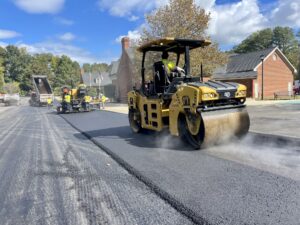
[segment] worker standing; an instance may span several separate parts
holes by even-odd
[[[71,101],[71,96],[69,94],[65,94],[64,97],[64,99],[66,103],[70,103]]]
[[[91,97],[87,95],[85,95],[84,98],[84,100],[82,104],[84,109],[84,110],[88,110],[89,112],[90,108]]]
[[[52,100],[49,96],[47,99],[47,108],[50,109],[52,104]]]
[[[101,97],[102,109],[106,108],[105,107],[106,98],[104,94],[102,94]],[[100,106],[100,108],[101,108],[101,107]]]

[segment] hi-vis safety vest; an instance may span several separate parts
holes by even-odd
[[[84,99],[85,102],[88,103],[91,101],[91,97],[89,96],[85,96]]]
[[[102,102],[105,102],[106,101],[106,97],[103,95],[101,99]]]
[[[79,83],[78,88],[86,88],[86,85],[84,84],[80,84]]]
[[[162,61],[168,73],[169,73],[175,69],[176,67],[175,63],[166,59],[163,59]]]
[[[69,95],[65,95],[64,98],[65,102],[70,103],[71,101],[71,96]]]
[[[49,106],[52,102],[52,99],[50,98],[47,99],[47,103]]]

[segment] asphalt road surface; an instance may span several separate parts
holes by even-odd
[[[69,125],[59,116],[45,108],[35,108],[27,106],[0,108],[0,225],[49,224],[69,224],[73,225],[80,224],[179,224],[192,224],[191,220],[154,193],[148,186],[129,173],[104,152]]]
[[[300,138],[300,102],[298,101],[296,102],[284,101],[280,104],[264,105],[248,106],[248,111],[250,115],[250,120],[255,122],[251,126],[251,130],[257,131],[263,133],[275,134],[283,136],[287,136],[291,137]]]
[[[100,111],[78,114],[71,114],[60,116],[50,110],[25,106],[0,108],[0,224],[136,224],[190,224],[194,223],[205,224],[300,224],[300,146],[277,146],[273,143],[263,143],[250,135],[243,140],[198,151],[192,150],[175,138],[170,137],[167,133],[132,134],[128,126],[127,115]],[[84,131],[90,141],[73,127]]]
[[[263,143],[249,134],[244,140],[213,147],[199,151],[191,150],[177,139],[163,133],[155,134],[132,134],[128,124],[127,115],[109,112],[97,111],[83,114],[70,114],[62,116],[68,121],[83,132],[92,140],[108,152],[115,159],[126,168],[153,189],[156,194],[171,204],[174,208],[194,221],[199,223],[228,224],[299,224],[300,218],[300,146],[277,146],[273,143]],[[79,139],[81,135],[77,133],[73,135]]]

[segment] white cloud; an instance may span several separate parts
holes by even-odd
[[[257,0],[243,0],[239,2],[220,5],[215,4],[216,0],[195,0],[196,4],[205,9],[212,14],[208,34],[212,36],[212,38],[222,44],[236,44],[253,32],[263,28],[268,20],[260,13],[260,11]],[[110,0],[99,0],[100,8],[109,10],[110,13],[115,16],[131,18],[135,13],[148,12],[163,5],[167,4],[168,0],[157,0],[153,1],[143,0],[128,0],[130,1],[117,0],[113,2]],[[127,36],[133,36],[133,39],[140,32],[136,31],[129,31]],[[117,38],[118,42],[123,36],[121,36]]]
[[[113,0],[115,1],[107,0],[99,0],[98,3],[99,7],[103,10],[108,10],[111,15],[116,16],[123,17],[127,17],[129,20],[133,18],[139,18],[134,14],[137,13],[141,13],[145,12],[150,11],[162,5],[167,4],[168,0],[130,0],[123,1],[125,0]]]
[[[19,7],[21,9],[29,13],[56,13],[60,11],[63,7],[65,0],[14,0],[15,5]]]
[[[8,30],[0,29],[0,39],[7,39],[14,38],[20,36],[22,35],[14,31]]]
[[[130,37],[128,38],[132,41],[138,41],[141,37],[140,31],[138,30],[134,30],[132,31],[128,31],[127,35],[122,35],[116,38],[115,41],[118,43],[120,43],[122,38],[125,37]]]
[[[59,39],[63,41],[70,41],[74,40],[76,36],[73,34],[69,32],[65,33],[59,36]]]
[[[211,14],[211,18],[209,30],[209,34],[222,45],[230,44],[228,45],[237,44],[247,37],[247,36],[256,31],[267,27],[282,26],[287,26],[298,29],[300,28],[300,4],[299,0],[279,0],[277,4],[272,4],[272,6],[276,8],[271,9],[271,13],[262,13],[264,5],[259,8],[258,0],[243,0],[236,3],[231,3],[223,5],[217,5],[214,3],[210,8]]]
[[[74,21],[72,20],[60,17],[57,17],[53,20],[56,22],[63,25],[70,26],[74,24]]]
[[[210,10],[211,14],[211,19],[209,28],[208,32],[212,37],[213,39],[222,44],[237,44],[246,37],[252,33],[256,31],[265,27],[267,20],[260,12],[260,10],[256,0],[242,0],[240,2],[222,5],[213,5]]]
[[[5,48],[8,44],[9,43],[3,42],[0,41],[0,47],[1,47]]]
[[[30,54],[45,53],[51,53],[54,55],[59,55],[57,56],[65,55],[69,56],[72,60],[75,60],[81,64],[86,63],[102,62],[107,60],[102,60],[94,56],[89,52],[81,48],[76,46],[63,43],[60,43],[48,41],[49,42],[43,42],[31,44],[21,43],[16,43],[16,46],[21,47],[25,47]]]
[[[129,21],[135,21],[139,19],[139,17],[134,15],[133,15],[129,17]]]
[[[300,4],[299,0],[279,0],[279,4],[276,8],[272,10],[270,17],[270,24],[273,25],[289,26],[294,27],[300,28]]]
[[[270,14],[264,10],[265,4],[258,4],[258,0],[242,0],[234,3],[216,4],[216,0],[195,0],[196,4],[211,13],[211,19],[208,34],[216,41],[223,45],[230,45],[237,44],[253,32],[267,27],[282,26],[289,26],[293,28],[300,28],[300,4],[299,0],[278,0],[278,4],[270,4],[271,10]],[[111,15],[129,18],[127,19],[134,18],[143,13],[147,13],[152,10],[168,3],[168,0],[155,0],[151,1],[145,0],[127,0],[129,1],[117,0],[113,1],[109,0],[99,0],[99,4],[101,9],[109,11]],[[132,34],[132,32],[138,33],[138,31],[129,31],[128,35]],[[117,38],[118,42],[121,37]]]
[[[195,0],[195,3],[202,8],[206,10],[208,10],[212,9],[215,4],[215,0]]]

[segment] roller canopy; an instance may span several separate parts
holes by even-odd
[[[156,51],[161,52],[165,51],[177,53],[181,54],[185,52],[185,47],[188,46],[190,50],[193,49],[207,46],[211,44],[211,41],[203,39],[203,40],[182,39],[176,38],[161,38],[163,39],[158,39],[148,42],[144,44],[138,48],[138,51],[142,52],[151,51]]]

